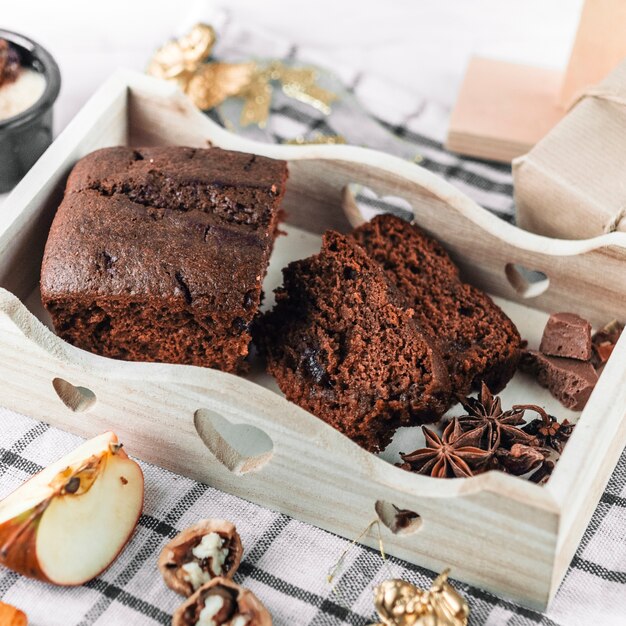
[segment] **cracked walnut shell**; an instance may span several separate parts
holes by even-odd
[[[243,551],[242,543],[234,525],[229,521],[218,519],[205,519],[181,532],[163,548],[158,561],[158,566],[167,586],[181,595],[189,596],[206,583],[217,577],[232,578],[240,563]]]
[[[264,606],[250,590],[243,588],[226,578],[215,578],[202,586],[179,607],[173,615],[172,626],[192,626],[210,620],[217,626],[272,626],[272,619],[270,614]]]

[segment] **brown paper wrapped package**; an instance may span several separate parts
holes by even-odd
[[[518,225],[526,230],[553,237],[569,239],[587,238],[615,231],[626,231],[626,59],[599,85],[585,93],[556,127],[527,154],[514,160],[513,167],[515,197]]]

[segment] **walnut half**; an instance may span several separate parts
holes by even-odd
[[[272,626],[272,619],[269,612],[252,592],[243,588],[226,578],[215,578],[202,586],[177,609],[173,616],[172,626]]]
[[[165,546],[160,555],[158,565],[167,586],[181,595],[189,596],[206,583],[217,577],[232,578],[240,563],[243,551],[241,541],[234,525],[229,521],[217,519],[206,519],[183,531]]]

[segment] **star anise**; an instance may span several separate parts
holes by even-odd
[[[536,408],[532,405],[516,406],[507,411],[503,411],[500,398],[492,394],[487,386],[483,381],[479,398],[458,398],[468,415],[457,418],[462,429],[468,433],[480,429],[483,435],[487,436],[489,440],[481,442],[483,447],[495,447],[499,445],[508,448],[517,443],[529,446],[537,445],[536,439],[530,434],[518,427],[525,423],[524,416],[525,409]]]
[[[602,367],[608,360],[614,348],[622,333],[624,326],[615,319],[595,333],[592,338],[592,344],[593,352],[592,363],[598,369]]]
[[[530,471],[536,469],[544,463],[547,453],[535,447],[517,443],[512,445],[510,450],[503,448],[498,448],[496,452],[496,458],[499,464],[504,471],[519,476],[525,474]]]
[[[555,465],[554,461],[549,460],[545,460],[543,464],[529,477],[529,481],[533,482],[537,484],[543,484],[547,482],[554,469]]]
[[[562,422],[558,422],[557,418],[548,414],[543,408],[532,405],[518,405],[514,408],[533,410],[541,416],[522,427],[525,432],[537,440],[537,446],[550,448],[561,454],[574,429],[574,424],[570,423],[567,419]]]
[[[446,427],[441,437],[426,427],[422,427],[426,441],[426,447],[407,454],[403,453],[400,455],[404,462],[400,467],[420,474],[443,478],[454,478],[469,477],[485,471],[493,457],[494,451],[493,445],[486,449],[481,449],[479,445],[484,433],[481,428],[475,428],[468,432],[464,432],[458,420],[453,418]]]

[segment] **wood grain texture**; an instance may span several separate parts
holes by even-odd
[[[473,56],[470,61],[451,115],[445,147],[450,151],[479,158],[508,162],[527,152],[550,131],[567,110],[559,104],[559,93],[563,76],[562,71]]]
[[[584,90],[600,82],[626,57],[626,39],[619,28],[615,28],[616,24],[626,24],[626,4],[621,0],[585,0],[581,14],[580,21],[559,96],[561,105],[567,109]]]
[[[626,4],[621,0],[585,0],[571,54],[565,71],[478,57],[471,58],[450,121],[446,147],[451,151],[480,158],[508,162],[530,151],[558,122],[566,114],[576,98],[606,77],[626,55],[626,41],[621,30],[612,26],[626,21]]]
[[[626,233],[613,233],[590,241],[560,241],[525,233],[489,214],[444,181],[416,165],[372,151],[344,146],[265,146],[234,136],[215,125],[170,85],[137,74],[121,72],[107,82],[13,193],[0,227],[0,348],[1,404],[86,437],[113,428],[134,455],[352,539],[376,516],[376,501],[416,511],[422,522],[413,534],[395,534],[384,528],[384,544],[389,553],[436,570],[451,565],[455,577],[528,605],[543,609],[559,584],[592,511],[626,441],[624,373],[626,341],[618,345],[549,484],[544,488],[496,471],[469,479],[446,481],[410,474],[359,448],[335,430],[267,388],[226,373],[187,366],[119,362],[92,355],[68,345],[44,327],[9,289],[21,296],[39,279],[39,261],[48,223],[41,216],[74,161],[95,148],[129,140],[132,145],[162,144],[213,145],[288,159],[291,173],[286,200],[290,223],[317,233],[330,226],[345,230],[356,217],[343,190],[352,181],[381,193],[405,197],[413,207],[417,222],[448,246],[470,280],[496,294],[547,310],[575,310],[597,323],[612,317],[626,318],[626,285],[622,270],[626,256]],[[545,271],[551,282],[546,292],[529,302],[516,292],[504,272],[507,262]],[[376,546],[374,533],[363,542]]]

